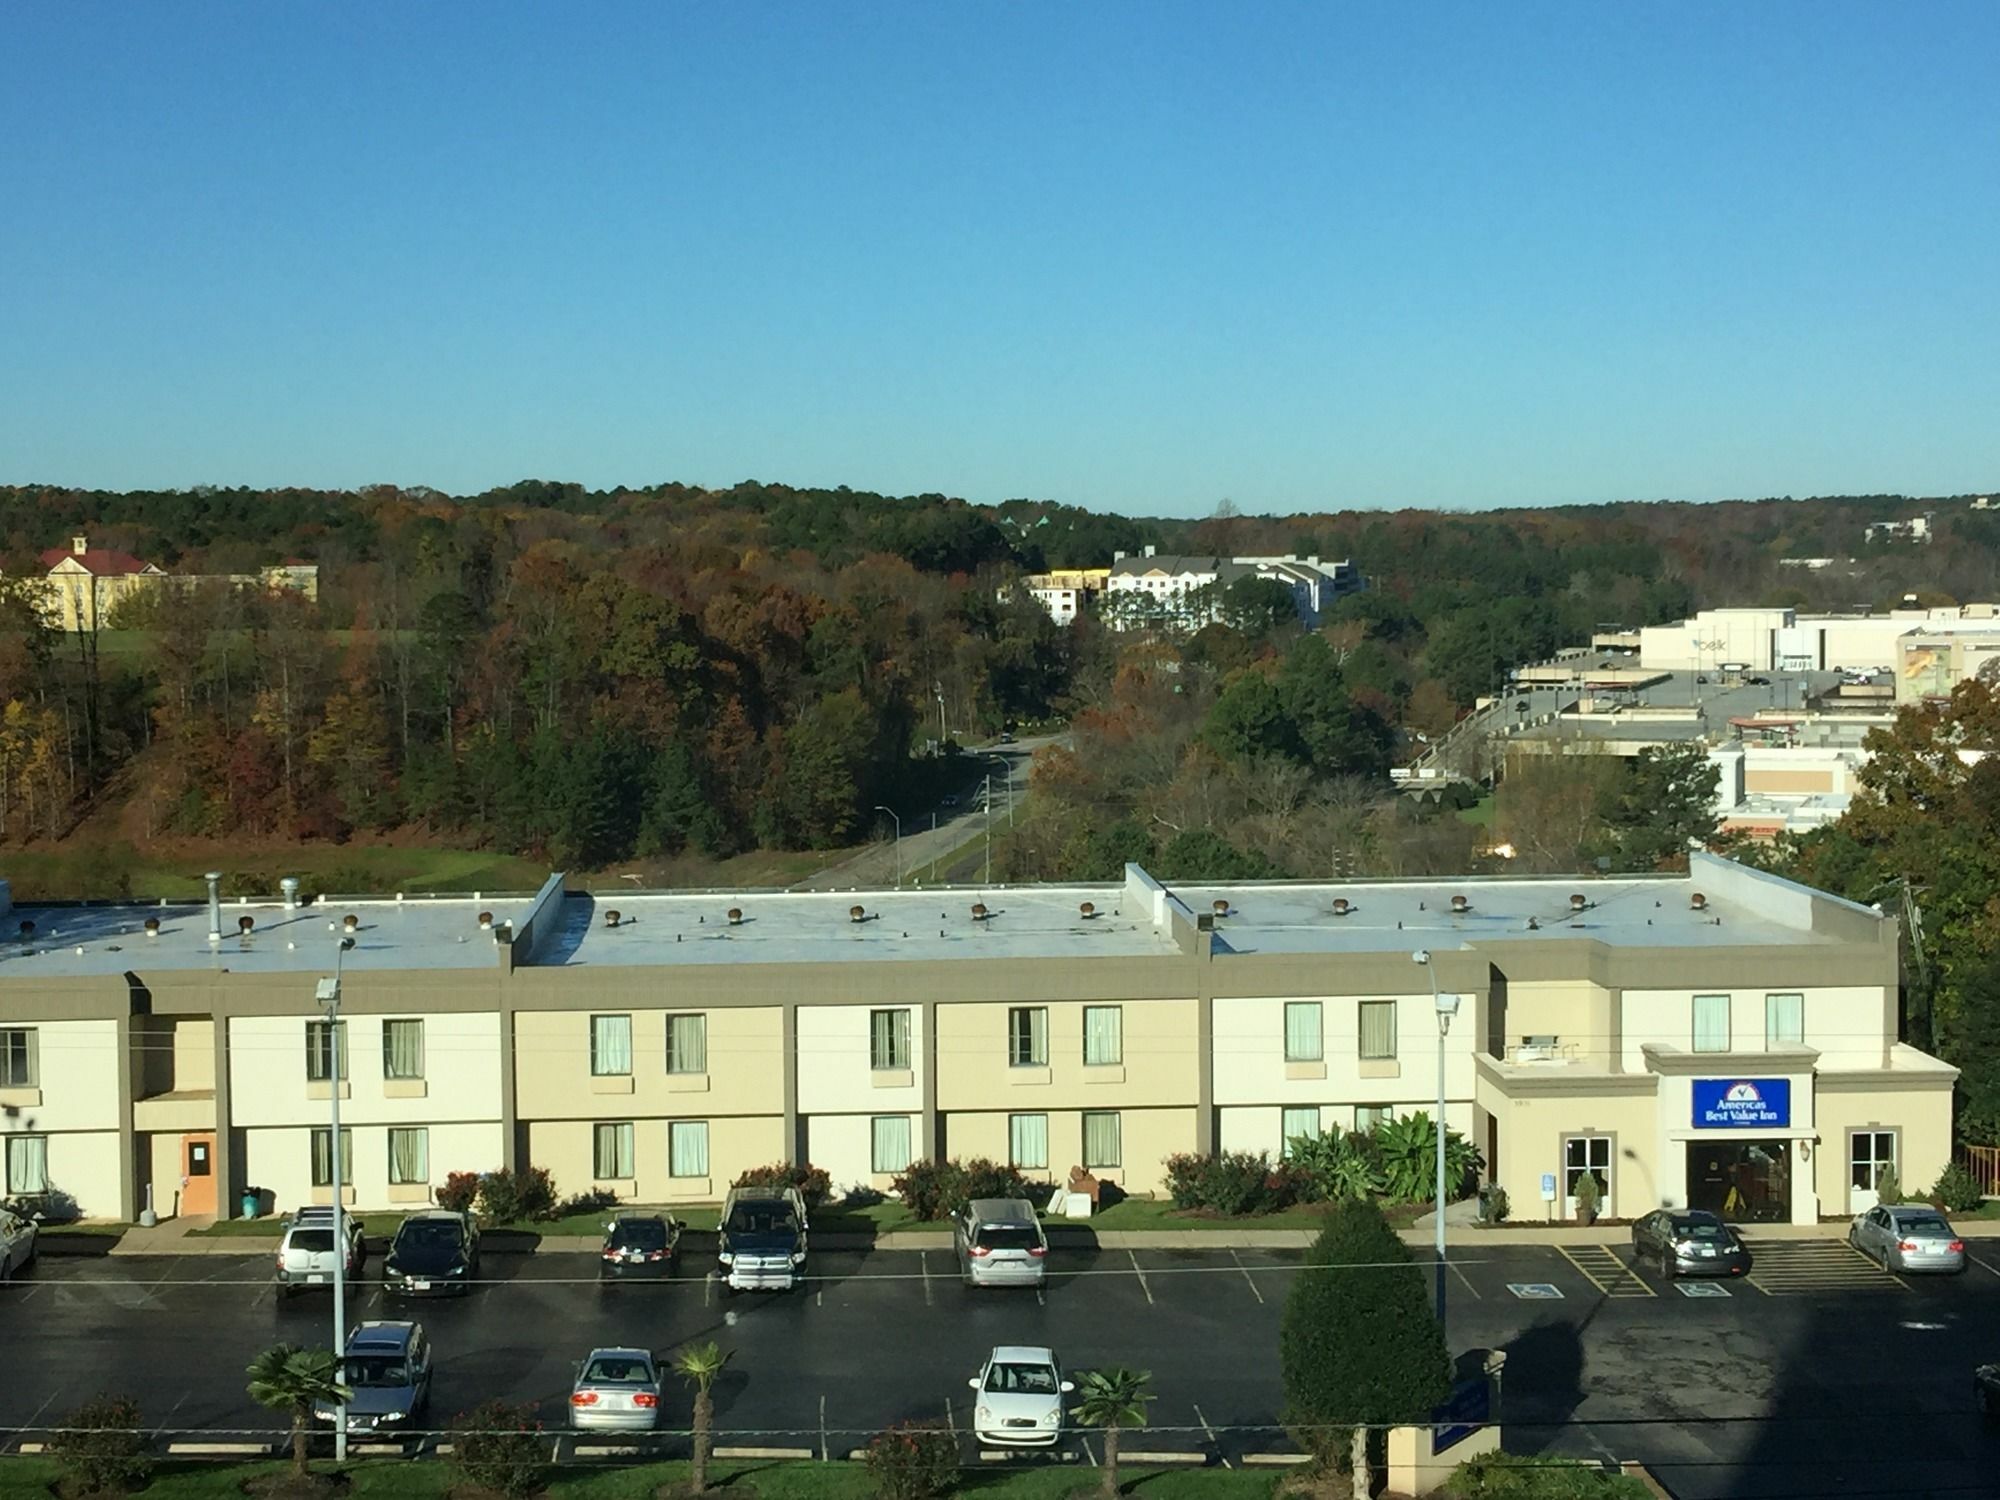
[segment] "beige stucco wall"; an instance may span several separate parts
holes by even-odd
[[[172,1062],[172,1088],[177,1092],[212,1090],[215,1086],[215,1024],[212,1019],[176,1018],[171,1028]]]
[[[922,1006],[880,1008],[908,1010],[911,1042],[911,1069],[899,1072],[876,1072],[871,1067],[871,1006],[803,1006],[797,1011],[798,1109],[805,1114],[890,1114],[920,1110],[929,1051]]]
[[[427,1124],[430,1194],[409,1190],[408,1185],[390,1186],[388,1164],[388,1125],[348,1121],[343,1110],[343,1128],[350,1129],[350,1159],[343,1164],[343,1178],[351,1187],[351,1204],[360,1209],[412,1209],[430,1203],[436,1187],[453,1171],[483,1172],[500,1166],[502,1154],[501,1128],[497,1122]],[[328,1198],[327,1189],[315,1190],[312,1182],[311,1125],[256,1127],[244,1131],[245,1184],[273,1194],[275,1210],[281,1213]],[[223,1214],[234,1214],[234,1202],[217,1205]]]
[[[182,1138],[178,1134],[159,1132],[144,1138],[148,1144],[141,1156],[142,1169],[153,1189],[153,1205],[156,1215],[162,1219],[174,1217],[179,1213],[180,1176],[182,1167]],[[142,1182],[136,1207],[143,1210],[145,1204],[145,1183]],[[218,1211],[233,1212],[218,1201]]]
[[[1817,1131],[1820,1144],[1815,1148],[1814,1175],[1823,1214],[1837,1215],[1861,1212],[1868,1204],[1858,1204],[1850,1188],[1848,1132],[1859,1129],[1894,1130],[1898,1135],[1898,1171],[1904,1199],[1917,1199],[1926,1194],[1951,1157],[1952,1096],[1949,1087],[1925,1089],[1820,1090],[1817,1100]]]
[[[807,1161],[828,1172],[836,1191],[859,1185],[887,1193],[896,1174],[873,1172],[873,1115],[901,1114],[909,1123],[912,1160],[922,1156],[922,1121],[917,1114],[885,1109],[869,1114],[832,1114],[807,1116],[803,1121]]]
[[[1632,1217],[1660,1206],[1658,1105],[1653,1095],[1565,1095],[1509,1099],[1487,1079],[1481,1078],[1479,1103],[1498,1121],[1498,1154],[1490,1167],[1491,1179],[1507,1190],[1512,1218],[1528,1221],[1564,1216],[1567,1207],[1560,1198],[1552,1207],[1541,1197],[1541,1175],[1557,1173],[1558,1193],[1562,1192],[1563,1138],[1572,1135],[1609,1135],[1614,1137],[1613,1179],[1600,1213],[1606,1217]]]
[[[1386,1104],[1416,1108],[1437,1096],[1437,1020],[1432,994],[1218,998],[1214,1003],[1214,1099],[1219,1106],[1251,1104]],[[1478,1025],[1472,1005],[1465,1005],[1446,1039],[1445,1087],[1449,1098],[1470,1099]],[[1288,1002],[1316,1001],[1321,1007],[1323,1061],[1319,1064],[1286,1062],[1284,1009]],[[1359,1005],[1364,1000],[1391,1000],[1397,1007],[1397,1057],[1389,1062],[1359,1058]]]
[[[1227,1152],[1262,1152],[1275,1161],[1282,1155],[1284,1106],[1243,1105],[1224,1107],[1218,1111],[1218,1149]],[[1473,1103],[1468,1099],[1446,1101],[1445,1117],[1448,1129],[1457,1131],[1484,1152],[1483,1140],[1474,1132]],[[1343,1103],[1318,1106],[1322,1134],[1347,1133],[1357,1127],[1356,1106]],[[1438,1107],[1434,1099],[1420,1103],[1391,1105],[1391,1116],[1398,1119],[1420,1111],[1427,1116],[1435,1116]],[[1311,1105],[1297,1105],[1289,1107],[1307,1109]]]
[[[382,1048],[385,1021],[417,1017],[416,1011],[389,1015],[357,1014],[346,1016],[348,1081],[341,1107],[343,1123],[358,1126],[371,1123],[430,1124],[448,1121],[499,1120],[501,1113],[500,1019],[494,1012],[424,1012],[424,1092],[418,1096],[385,1088]],[[233,1123],[240,1127],[324,1124],[329,1114],[324,1089],[309,1086],[306,1075],[307,1017],[255,1016],[229,1019],[230,1109]]]
[[[975,1002],[943,1004],[937,1008],[938,1107],[945,1112],[1110,1109],[1189,1104],[1197,1097],[1199,1064],[1197,1004],[1192,999],[1127,1002],[1122,1004],[1123,1064],[1114,1068],[1083,1067],[1083,1003],[1049,1002],[1049,1066],[1045,1069],[1009,1067],[1007,1004]],[[949,1154],[967,1155],[954,1144]],[[1020,1004],[1039,1003],[1024,996]]]
[[[120,1128],[120,1071],[125,1066],[115,1020],[47,1021],[11,1014],[5,1020],[7,1029],[24,1028],[34,1030],[38,1085],[33,1089],[0,1089],[0,1104],[13,1112],[0,1129],[41,1133]]]
[[[1503,1043],[1508,1050],[1520,1046],[1528,1036],[1556,1036],[1556,1054],[1585,1067],[1606,1068],[1612,1053],[1612,998],[1610,990],[1586,980],[1573,980],[1510,980],[1507,985]]]
[[[515,1016],[516,1112],[522,1120],[561,1119],[710,1118],[733,1115],[782,1114],[784,1106],[784,1048],[782,1007],[719,1007],[705,1011],[709,1071],[702,1075],[669,1075],[666,1070],[667,1015],[701,1011],[692,1004],[671,1009],[626,1009],[608,1006],[602,1013],[632,1015],[633,1072],[628,1079],[594,1078],[590,1066],[591,1013],[586,1011],[520,1011]]]
[[[1828,793],[1838,790],[1836,773],[1830,768],[1816,770],[1761,766],[1749,761],[1745,768],[1745,792],[1752,794],[1811,794]]]
[[[685,1110],[671,1116],[650,1118],[616,1117],[633,1120],[635,1179],[627,1183],[595,1179],[593,1120],[542,1120],[528,1124],[528,1162],[548,1169],[554,1176],[559,1197],[600,1187],[616,1192],[626,1201],[659,1204],[719,1201],[734,1177],[749,1168],[782,1160],[785,1155],[782,1116],[712,1117]],[[669,1176],[669,1119],[708,1119],[710,1176],[703,1178]]]
[[[1641,1049],[1648,1042],[1686,1050],[1692,1046],[1694,994],[1727,993],[1731,995],[1731,1051],[1762,1051],[1766,1044],[1766,999],[1769,994],[1801,993],[1805,1045],[1821,1052],[1821,1066],[1838,1070],[1880,1067],[1895,1036],[1893,997],[1883,987],[1863,985],[1842,987],[1746,988],[1626,990],[1622,996],[1623,1030],[1622,1067],[1631,1073],[1645,1070]],[[1727,1072],[1726,1054],[1716,1054],[1719,1068]]]
[[[959,1158],[986,1157],[1005,1163],[1010,1156],[1010,1112],[1048,1114],[1048,1167],[1044,1170],[1021,1169],[1030,1180],[1066,1181],[1070,1168],[1082,1164],[1082,1110],[1022,1106],[1018,1111],[971,1111],[949,1115],[942,1123],[946,1153]],[[1121,1118],[1121,1167],[1094,1171],[1101,1180],[1117,1183],[1132,1193],[1155,1193],[1164,1189],[1163,1161],[1168,1155],[1194,1150],[1196,1111],[1191,1108],[1122,1108],[1108,1104],[1104,1108],[1118,1108]]]

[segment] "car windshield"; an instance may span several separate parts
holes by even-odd
[[[327,1252],[332,1250],[334,1242],[332,1230],[328,1229],[313,1229],[309,1230],[293,1230],[289,1242],[290,1248],[307,1252]]]
[[[667,1232],[663,1222],[656,1219],[618,1222],[611,1232],[610,1243],[612,1247],[642,1250],[664,1249],[667,1244]]]
[[[992,1250],[1027,1250],[1037,1246],[1039,1241],[1035,1231],[1031,1227],[1012,1225],[989,1225],[981,1225],[976,1239],[979,1245]]]
[[[790,1208],[785,1204],[764,1202],[758,1203],[738,1204],[732,1209],[727,1228],[731,1233],[766,1234],[791,1234],[796,1232],[796,1224]]]
[[[1898,1221],[1898,1226],[1905,1235],[1923,1238],[1951,1238],[1949,1226],[1940,1218],[1934,1215],[1905,1216]]]
[[[1674,1227],[1676,1236],[1683,1239],[1712,1243],[1726,1242],[1730,1237],[1730,1231],[1723,1225],[1697,1221],[1680,1221]]]
[[[456,1249],[462,1240],[459,1225],[441,1221],[410,1221],[403,1226],[401,1237],[403,1248],[424,1249]]]
[[[646,1361],[627,1357],[599,1357],[590,1361],[583,1378],[586,1383],[641,1384],[653,1384],[653,1373]]]
[[[354,1388],[392,1388],[407,1385],[409,1381],[406,1363],[400,1356],[365,1355],[350,1356],[344,1361],[345,1383]]]
[[[995,1363],[989,1367],[985,1388],[988,1392],[1031,1395],[1056,1395],[1058,1382],[1055,1370],[1047,1365],[1031,1364]]]

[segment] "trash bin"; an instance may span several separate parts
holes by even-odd
[[[261,1192],[253,1188],[247,1188],[242,1192],[239,1205],[241,1218],[248,1220],[259,1217],[261,1210]]]

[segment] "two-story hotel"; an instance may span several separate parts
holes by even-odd
[[[248,1188],[286,1207],[332,1196],[331,1108],[338,1093],[346,1199],[363,1208],[427,1203],[448,1173],[530,1163],[551,1169],[563,1194],[599,1187],[645,1204],[713,1201],[747,1167],[789,1158],[824,1166],[838,1184],[885,1188],[913,1159],[940,1154],[1004,1158],[1038,1179],[1081,1166],[1136,1193],[1159,1189],[1164,1157],[1180,1151],[1281,1151],[1286,1140],[1436,1108],[1441,1073],[1448,1120],[1478,1145],[1517,1217],[1567,1216],[1586,1171],[1602,1184],[1606,1216],[1690,1203],[1737,1217],[1806,1220],[1865,1209],[1886,1169],[1917,1190],[1949,1160],[1952,1068],[1898,1041],[1897,927],[1879,913],[1707,855],[1685,877],[1166,887],[1135,866],[1120,885],[838,893],[569,895],[558,875],[532,896],[11,909],[0,948],[0,1120],[8,1195],[64,1194],[88,1216],[233,1213]],[[337,1023],[316,997],[346,936]],[[1434,988],[1458,1003],[1442,1046]]]

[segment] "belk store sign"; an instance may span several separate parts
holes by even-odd
[[[1788,1127],[1790,1123],[1790,1079],[1692,1079],[1692,1123],[1695,1128],[1730,1129],[1769,1127]]]

